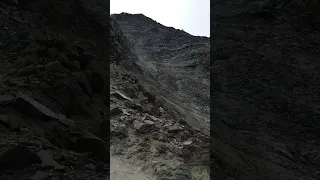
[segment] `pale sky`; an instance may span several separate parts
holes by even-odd
[[[182,29],[186,32],[192,35],[199,36],[205,36],[210,37],[210,0],[110,0],[110,14],[116,14],[124,12],[132,14],[138,14],[140,13],[160,23],[165,26],[172,27],[178,29]]]

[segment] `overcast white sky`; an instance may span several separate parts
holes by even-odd
[[[198,36],[205,36],[210,37],[210,0],[110,0],[110,12],[111,14],[124,12],[128,13],[135,14],[141,13],[166,26],[173,27],[177,29],[182,29],[190,34]]]

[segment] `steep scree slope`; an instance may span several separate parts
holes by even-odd
[[[111,109],[110,113],[111,139],[111,158],[114,163],[110,167],[112,179],[124,179],[128,177],[138,179],[192,179],[196,180],[209,179],[208,167],[209,143],[209,137],[201,132],[198,132],[192,127],[185,122],[187,114],[178,110],[179,104],[174,106],[165,100],[171,96],[164,95],[152,90],[158,88],[155,84],[149,81],[152,76],[139,62],[140,54],[136,52],[132,45],[123,34],[121,29],[114,20],[114,16],[111,16],[110,26],[111,30],[110,38],[114,51],[115,56],[111,56],[110,80],[110,90],[111,94],[110,103]]]
[[[208,134],[209,130],[209,101],[210,97],[209,92],[209,67],[210,45],[209,38],[205,37],[195,37],[183,31],[175,29],[170,27],[166,27],[141,14],[132,14],[122,13],[112,15],[125,35],[138,58],[136,63],[142,70],[145,79],[151,86],[156,93],[163,96],[168,101],[170,100],[173,106],[178,106],[183,113],[188,115],[187,122],[194,127]]]

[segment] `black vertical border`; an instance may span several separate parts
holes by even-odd
[[[104,32],[104,34],[107,40],[108,45],[107,49],[106,47],[105,57],[108,62],[107,70],[108,74],[108,76],[106,85],[108,86],[106,92],[107,92],[107,96],[106,99],[108,99],[107,107],[108,107],[106,111],[107,111],[107,116],[108,124],[109,128],[105,128],[108,129],[108,130],[109,131],[104,133],[109,135],[105,140],[108,146],[108,157],[109,157],[106,163],[107,163],[108,167],[108,179],[110,180],[110,137],[110,115],[109,117],[110,111],[110,65],[111,61],[110,56],[110,19],[107,19],[109,20],[107,28],[107,32]],[[108,7],[105,8],[106,13],[108,13],[110,18],[110,0],[108,0]]]

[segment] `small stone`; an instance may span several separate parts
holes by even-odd
[[[150,104],[143,104],[142,107],[142,112],[146,113],[150,113],[152,110],[152,105]]]
[[[36,42],[32,42],[22,51],[25,53],[38,52],[45,51],[47,49],[46,46],[43,45]]]
[[[86,153],[78,154],[76,159],[78,159],[76,160],[82,163],[85,164],[89,163],[91,155],[92,154],[88,152]]]
[[[122,110],[124,115],[130,116],[131,115],[128,111],[127,109],[124,109]]]
[[[61,53],[60,53],[57,58],[57,59],[60,63],[66,67],[71,70],[80,70],[80,66],[78,62],[79,61],[73,61],[73,62],[69,59],[68,58],[65,54]]]
[[[48,62],[50,63],[46,64],[45,69],[49,72],[54,73],[58,72],[66,74],[68,73],[68,70],[59,62],[61,61],[56,60],[58,61]]]
[[[123,113],[123,110],[118,107],[114,107],[116,108],[112,108],[110,111],[110,115],[112,116],[115,116]]]
[[[182,130],[181,127],[176,124],[172,126],[169,126],[168,132],[169,131],[171,133],[176,133],[181,131]]]
[[[126,107],[136,110],[141,111],[142,113],[143,109],[141,104],[140,106],[140,104],[129,101],[127,101],[124,103]]]
[[[163,107],[159,107],[159,110],[162,114],[164,111]]]
[[[4,124],[6,126],[11,129],[16,130],[21,130],[21,128],[26,127],[26,123],[20,118],[12,115],[0,115],[0,123]]]
[[[41,171],[37,171],[31,179],[32,180],[44,180],[49,177],[49,173]]]
[[[0,104],[1,106],[5,106],[13,102],[15,98],[13,95],[0,95]]]
[[[14,86],[24,87],[28,87],[29,85],[27,81],[28,81],[27,78],[23,77],[21,78],[8,79],[6,80],[9,85]]]
[[[134,129],[135,128],[138,132],[143,133],[149,132],[154,124],[150,124],[136,120],[133,122]]]
[[[191,145],[192,143],[191,139],[190,141],[187,141],[183,142],[183,145]]]
[[[122,93],[118,91],[114,91],[116,92],[113,92],[109,95],[112,95],[116,97],[121,99],[126,100],[132,101],[133,100]]]
[[[188,149],[182,149],[181,152],[181,156],[185,158],[187,158],[191,156],[191,151]]]
[[[123,138],[127,137],[127,129],[125,125],[120,125],[118,126],[114,126],[116,127],[112,126],[111,129],[111,135],[116,137]]]
[[[28,66],[19,70],[15,75],[17,77],[24,77],[29,76],[36,73],[36,68],[34,66],[30,65],[31,66]]]
[[[53,156],[51,152],[52,151],[42,150],[39,153],[40,159],[41,157],[42,162],[41,166],[44,168],[50,167],[55,169],[60,170],[64,169],[64,166],[59,165],[53,158]]]
[[[156,123],[150,120],[144,120],[144,122],[150,125],[154,125]]]
[[[59,53],[57,48],[53,47],[51,49],[50,47],[47,51],[47,54],[52,58],[53,58],[57,57],[58,53]]]
[[[159,143],[156,147],[156,150],[160,153],[165,153],[170,150],[169,149],[169,148],[166,144],[162,143],[160,145]]]
[[[90,162],[87,166],[89,169],[94,170],[95,169],[95,165],[91,163]]]

